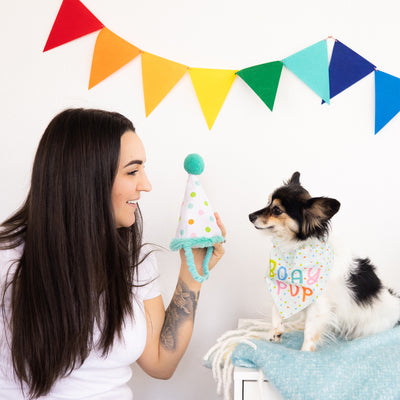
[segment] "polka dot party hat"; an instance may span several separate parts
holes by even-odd
[[[189,173],[184,199],[181,208],[180,216],[175,238],[171,241],[170,248],[175,251],[184,248],[190,272],[195,280],[202,282],[209,277],[208,263],[211,257],[213,249],[213,245],[224,241],[221,231],[216,222],[212,208],[206,195],[199,181],[198,176],[204,171],[204,162],[201,156],[197,154],[189,154],[184,161],[184,168]],[[193,259],[192,248],[207,248],[207,252],[203,265],[203,276],[198,273]]]

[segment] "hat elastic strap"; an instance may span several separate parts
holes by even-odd
[[[209,271],[208,264],[211,258],[213,250],[213,246],[208,247],[207,250],[203,263],[203,271],[204,275],[202,276],[199,274],[196,268],[192,251],[192,249],[193,248],[184,246],[184,249],[188,265],[193,278],[197,281],[202,283],[203,282],[209,277]]]

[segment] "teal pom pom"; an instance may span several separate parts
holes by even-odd
[[[204,170],[204,163],[203,159],[200,155],[196,154],[189,154],[185,159],[184,163],[184,167],[186,171],[190,174],[195,175],[200,175]]]

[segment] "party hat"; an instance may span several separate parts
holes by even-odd
[[[181,208],[180,216],[175,238],[171,241],[170,248],[175,251],[184,248],[190,271],[194,279],[202,283],[209,275],[208,263],[211,257],[213,250],[213,244],[225,241],[221,231],[216,222],[212,208],[208,199],[199,181],[198,176],[204,171],[204,162],[201,156],[197,154],[189,154],[184,161],[184,168],[189,173],[184,199]],[[207,252],[203,264],[203,277],[198,273],[194,261],[191,248],[207,248]]]

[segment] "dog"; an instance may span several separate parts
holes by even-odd
[[[285,322],[288,317],[290,322],[298,317],[304,331],[303,351],[315,351],[324,339],[330,336],[351,339],[377,333],[391,328],[398,324],[400,319],[400,298],[393,290],[386,288],[369,258],[354,258],[349,251],[336,247],[328,240],[331,218],[339,211],[340,203],[336,199],[325,197],[312,197],[300,182],[300,172],[295,172],[289,180],[273,192],[266,207],[249,215],[250,222],[257,228],[272,237],[273,246],[269,269],[266,279],[274,299],[272,314],[272,329],[270,335],[270,341],[279,341],[285,330]]]

